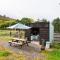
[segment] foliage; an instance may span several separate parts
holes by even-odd
[[[0,29],[6,29],[6,27],[7,27],[20,22],[20,23],[24,24],[29,25],[29,24],[34,22],[33,19],[29,18],[22,18],[21,20],[17,19],[13,19],[5,16],[6,15],[2,16],[0,14]]]
[[[53,42],[55,43],[52,44],[52,48],[59,49],[60,49],[60,43]]]
[[[16,19],[14,19],[4,16],[6,15],[2,16],[0,14],[0,29],[7,29],[5,28],[16,23]]]
[[[38,20],[34,23],[45,22],[45,23],[48,22],[47,19],[41,19],[43,20],[37,19]]]
[[[0,58],[2,56],[6,56],[10,55],[10,52],[6,51],[0,51]]]
[[[54,50],[50,52],[48,52],[47,59],[50,60],[60,60],[60,50]]]
[[[51,49],[53,50],[49,51],[42,51],[41,53],[45,55],[46,56],[46,60],[60,60],[60,44],[56,42],[53,42],[52,48]]]
[[[27,60],[24,58],[26,58],[24,54],[20,52],[18,53],[20,54],[14,53],[16,52],[10,51],[10,50],[5,48],[2,46],[0,46],[0,50],[1,48],[0,53],[0,60]]]
[[[51,51],[46,51],[40,52],[46,56],[46,60],[60,60],[60,49],[55,49]]]
[[[5,28],[16,23],[16,21],[15,20],[9,21],[11,20],[8,21],[4,20],[0,20],[0,29],[7,29]],[[3,24],[3,22],[4,22],[4,23]]]
[[[49,60],[60,60],[60,50],[52,50],[54,51],[47,53],[49,54],[48,57]]]
[[[20,22],[21,23],[27,25],[28,25],[34,22],[34,20],[30,18],[22,18]]]
[[[43,22],[48,22],[47,19],[42,19]]]
[[[59,17],[55,19],[54,19],[52,23],[54,27],[54,32],[60,33],[60,18]]]

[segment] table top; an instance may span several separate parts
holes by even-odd
[[[14,38],[11,39],[15,40],[26,41],[26,39]]]

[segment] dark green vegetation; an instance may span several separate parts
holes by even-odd
[[[52,23],[54,27],[54,31],[57,33],[60,33],[60,18],[55,18],[57,19],[54,19]]]
[[[53,51],[48,52],[47,55],[47,60],[60,60],[60,44],[58,43],[53,43],[52,47],[53,49]]]
[[[30,18],[22,18],[20,22],[21,23],[27,25],[28,25],[34,22],[34,20]]]
[[[6,29],[6,27],[13,25],[17,23],[21,23],[27,25],[34,22],[34,20],[30,18],[22,18],[21,20],[17,19],[13,19],[5,16],[6,15],[2,16],[0,14],[0,29]]]
[[[6,15],[2,16],[0,14],[0,29],[7,29],[5,28],[16,23],[16,20],[5,16]]]
[[[53,50],[49,51],[42,51],[42,53],[46,56],[46,60],[60,60],[60,44],[55,42],[55,44],[54,42],[51,49]]]
[[[3,56],[9,56],[11,53],[7,51],[0,51],[0,57]]]
[[[52,50],[54,51],[48,52],[48,56],[47,59],[50,60],[60,60],[60,50]]]
[[[54,47],[54,50],[50,52],[49,51],[50,60],[52,59],[53,60],[53,59],[56,60],[60,60],[60,43],[54,42],[52,46],[53,49]]]
[[[42,53],[46,56],[46,60],[60,60],[60,49],[55,49],[52,51],[43,51]]]
[[[52,46],[52,48],[59,49],[60,49],[60,43],[54,42]]]

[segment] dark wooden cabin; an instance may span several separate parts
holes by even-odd
[[[35,40],[33,41],[39,41],[40,44],[42,44],[42,41],[45,41],[46,44],[46,41],[49,41],[49,22],[36,22],[38,23],[33,23],[28,26],[33,27],[31,29],[27,31],[28,40],[31,41]],[[32,38],[33,36],[33,40]]]

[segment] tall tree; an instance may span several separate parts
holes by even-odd
[[[42,22],[48,22],[47,19],[42,19]]]
[[[18,19],[16,19],[16,23],[19,23],[21,21]]]
[[[54,27],[54,31],[58,33],[60,33],[60,18],[59,17],[55,19],[54,19],[52,23]]]
[[[34,22],[34,20],[30,18],[22,18],[20,22],[23,24],[29,25],[29,24]]]
[[[41,19],[43,20],[37,19],[38,20],[34,23],[44,22],[48,22],[47,19]]]

